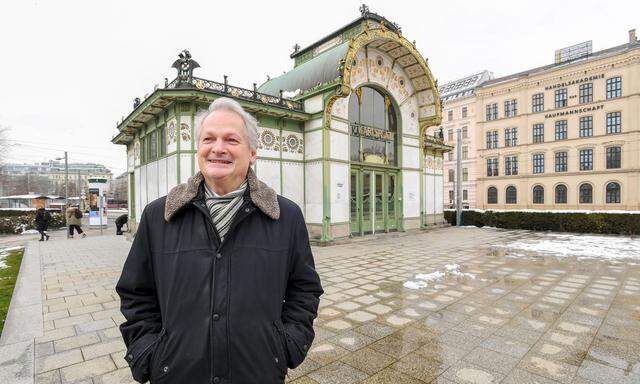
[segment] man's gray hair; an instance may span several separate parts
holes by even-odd
[[[222,97],[213,101],[207,110],[203,110],[197,113],[195,121],[196,123],[195,135],[197,142],[197,146],[199,146],[201,129],[204,121],[209,115],[218,110],[224,110],[233,112],[240,116],[244,123],[245,133],[249,143],[249,147],[253,150],[257,150],[258,141],[257,120],[252,115],[245,111],[241,105],[235,100],[230,98]]]

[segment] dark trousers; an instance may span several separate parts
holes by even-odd
[[[78,225],[69,225],[69,235],[72,236],[73,236],[74,232],[74,228],[75,228],[78,234],[82,234],[83,232],[80,226]]]
[[[44,240],[45,236],[49,237],[47,236],[49,235],[47,235],[45,230],[42,230],[38,229],[38,233],[39,232],[41,236],[41,240]]]

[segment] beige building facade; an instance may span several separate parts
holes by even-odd
[[[476,130],[476,123],[478,116],[476,105],[475,89],[480,85],[493,78],[492,73],[485,70],[457,80],[445,83],[439,87],[442,100],[443,110],[442,131],[445,144],[452,146],[453,150],[445,154],[443,165],[444,185],[443,205],[445,210],[455,208],[456,194],[455,184],[457,161],[457,130],[461,129],[462,199],[462,208],[476,208],[476,179],[479,175],[477,165],[477,148],[474,134]],[[438,134],[439,128],[432,128],[432,134]]]
[[[596,52],[590,52],[590,41],[582,47],[556,52],[556,63],[488,81],[476,89],[477,128],[474,137],[478,151],[476,163],[480,174],[477,180],[477,207],[484,209],[597,210],[640,210],[640,45],[634,31],[630,31],[628,43]]]

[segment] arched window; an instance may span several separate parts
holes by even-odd
[[[509,204],[516,204],[517,202],[517,192],[516,187],[512,186],[508,186],[506,189],[506,203]]]
[[[558,204],[566,204],[567,202],[567,188],[564,184],[560,184],[555,187],[555,203]]]
[[[541,185],[537,185],[533,187],[533,203],[536,204],[544,204],[544,189]]]
[[[607,184],[606,189],[606,203],[620,203],[621,199],[621,189],[619,184],[615,182],[611,182]]]
[[[579,202],[582,204],[592,204],[593,202],[593,189],[591,185],[587,183],[584,183],[580,185],[579,190]]]
[[[493,187],[489,187],[487,191],[487,203],[490,204],[497,204],[497,199],[498,201],[497,194],[498,196],[497,189],[498,188]]]
[[[349,101],[349,118],[351,130],[351,161],[362,162],[378,163],[396,165],[396,152],[395,148],[397,127],[397,119],[395,110],[389,96],[384,94],[373,88],[363,86],[353,91]]]

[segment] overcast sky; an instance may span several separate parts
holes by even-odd
[[[30,163],[52,159],[67,150],[71,161],[103,163],[117,175],[126,169],[125,148],[109,142],[117,132],[116,121],[131,112],[133,99],[152,92],[154,85],[175,77],[175,70],[169,67],[182,49],[188,49],[202,67],[194,71],[197,76],[220,81],[227,73],[230,84],[251,88],[253,82],[261,83],[293,67],[289,55],[295,42],[304,47],[356,19],[361,1],[338,0],[308,1],[88,1],[55,1],[3,0],[0,4],[0,53],[0,126],[9,126],[13,145],[9,161]],[[377,1],[366,1],[371,10],[400,25],[406,39],[414,40],[440,84],[486,69],[500,76],[551,63],[555,49],[592,39],[594,51],[628,42],[628,29],[637,28],[640,36],[640,1],[456,1]]]

